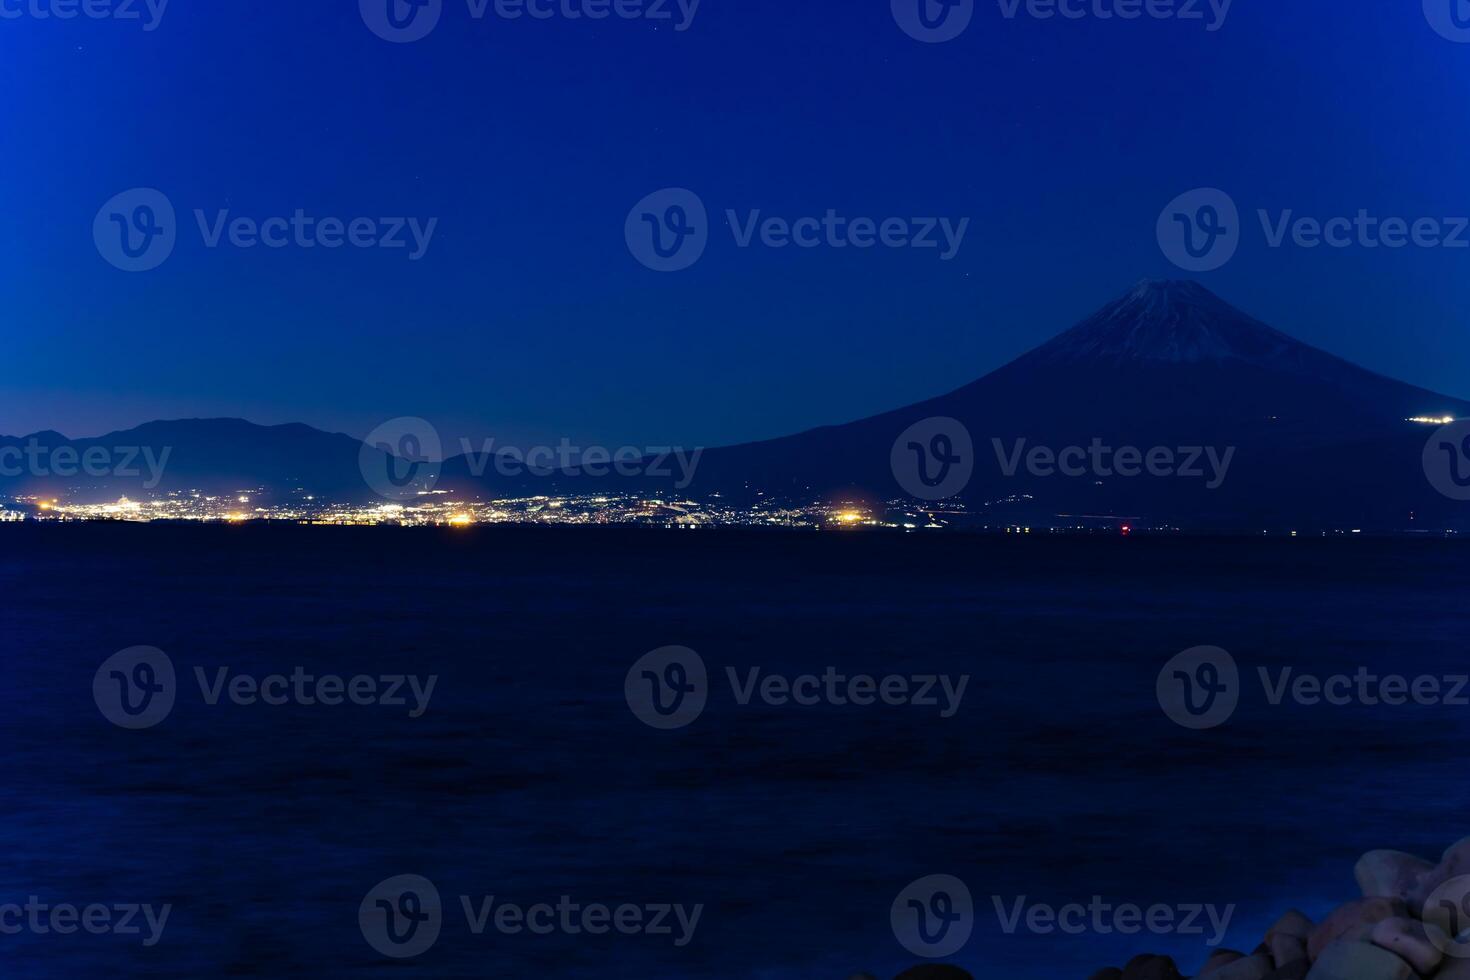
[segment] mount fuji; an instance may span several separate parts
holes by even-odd
[[[994,517],[1065,526],[1075,518],[1151,522],[1199,528],[1359,526],[1410,530],[1468,518],[1470,506],[1438,494],[1425,476],[1421,454],[1434,429],[1412,418],[1470,418],[1470,403],[1381,376],[1295,339],[1240,311],[1194,281],[1145,281],[1054,339],[970,384],[927,401],[855,422],[705,453],[690,493],[801,495],[854,494],[885,500],[905,496],[889,460],[895,441],[909,427],[927,418],[951,418],[965,427],[973,443],[974,473],[956,499]],[[1038,446],[1054,453],[1094,445],[1174,450],[1181,462],[1191,447],[1231,453],[1229,469],[1216,487],[1205,477],[1035,475],[1013,461]]]

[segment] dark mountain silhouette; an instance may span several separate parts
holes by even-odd
[[[1356,521],[1383,527],[1409,526],[1411,517],[1443,519],[1465,509],[1437,493],[1424,476],[1420,455],[1433,428],[1406,421],[1415,417],[1470,417],[1470,403],[1388,379],[1295,340],[1237,310],[1195,282],[1146,281],[1058,337],[969,385],[935,399],[852,423],[705,454],[695,490],[752,487],[771,493],[865,489],[882,498],[901,495],[888,461],[893,442],[909,425],[929,417],[955,418],[971,432],[977,457],[974,475],[960,497],[972,506],[1028,494],[1032,501],[993,508],[997,516],[1107,515],[1197,526],[1252,527]],[[1096,439],[1111,447],[1236,447],[1226,479],[1217,489],[1205,489],[1205,480],[1176,477],[1102,478],[1003,474],[997,450],[1009,457],[1022,439],[1026,448],[1088,446]]]
[[[969,385],[927,401],[850,423],[702,453],[692,484],[678,489],[671,477],[503,476],[489,460],[458,457],[445,462],[438,487],[480,497],[626,489],[672,497],[720,496],[739,503],[761,496],[802,502],[836,496],[890,501],[908,496],[890,460],[895,442],[912,424],[935,417],[957,420],[973,439],[973,471],[965,487],[943,506],[959,505],[985,520],[1055,525],[1112,520],[1200,528],[1318,528],[1425,529],[1466,524],[1468,505],[1452,501],[1430,486],[1420,458],[1434,427],[1407,420],[1418,417],[1470,418],[1470,403],[1386,378],[1295,340],[1236,309],[1195,282],[1146,281],[1054,339]],[[233,419],[156,423],[73,445],[148,444],[173,447],[163,489],[203,488],[221,492],[264,486],[283,496],[298,488],[334,500],[368,500],[355,440],[297,425],[265,428]],[[1024,463],[1007,473],[1009,462],[1038,447],[1054,452],[1093,445],[1169,450],[1180,467],[1193,447],[1210,447],[1229,467],[1211,474],[1207,456],[1195,460],[1201,476],[1116,476],[1089,467],[1081,476],[1029,471]],[[102,496],[128,485],[114,479],[89,488]],[[18,481],[0,477],[0,486],[14,491]],[[66,442],[52,432],[30,438]]]
[[[273,500],[314,493],[331,499],[358,500],[367,494],[359,468],[360,442],[347,435],[327,433],[303,424],[263,426],[235,418],[158,421],[93,438],[70,439],[51,430],[22,437],[0,437],[0,464],[0,490],[12,494],[65,496],[83,502],[109,501],[121,495],[146,498],[149,494],[196,490],[210,495],[253,491]]]

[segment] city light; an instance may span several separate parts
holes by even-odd
[[[947,526],[947,517],[934,516],[916,521],[914,512],[896,501],[888,510],[860,508],[849,502],[803,504],[763,498],[742,506],[717,497],[702,501],[661,496],[590,494],[543,495],[487,500],[467,499],[443,490],[405,502],[335,503],[299,491],[286,499],[275,499],[264,489],[250,495],[212,495],[197,489],[170,491],[142,502],[125,497],[105,502],[70,502],[21,497],[10,502],[12,520],[240,523],[255,521],[324,525],[389,525],[409,527],[461,527],[496,524],[661,526],[694,529],[703,527],[866,528],[912,529],[916,527],[937,528]],[[255,504],[253,510],[239,505],[242,498]],[[951,513],[964,513],[957,505]]]

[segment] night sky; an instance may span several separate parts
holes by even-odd
[[[1240,205],[1245,239],[1233,261],[1197,278],[1235,304],[1292,334],[1382,372],[1443,392],[1469,397],[1470,249],[1268,248],[1255,211],[1446,218],[1470,214],[1470,46],[1436,34],[1418,3],[1236,0],[1219,31],[1204,21],[1005,18],[996,0],[979,0],[967,32],[947,43],[923,44],[899,30],[888,0],[704,0],[687,31],[670,21],[471,18],[464,0],[447,0],[438,29],[417,43],[389,44],[367,29],[356,0],[174,0],[152,32],[135,21],[39,19],[24,11],[41,0],[0,0],[22,17],[0,19],[0,247],[6,383],[0,387],[0,432],[94,435],[157,418],[229,415],[266,423],[298,421],[359,436],[392,415],[424,415],[453,436],[716,446],[860,417],[959,387],[1060,331],[1144,277],[1185,277],[1162,254],[1154,230],[1164,204],[1192,187],[1221,187]],[[948,262],[933,250],[736,247],[724,209],[783,216],[970,218],[962,249]],[[429,249],[417,262],[400,249],[205,248],[192,211],[238,215],[439,219]],[[688,271],[659,274],[634,261],[623,223],[641,197],[668,186],[693,189],[708,207],[713,227],[706,254]],[[105,201],[136,186],[161,189],[178,211],[178,246],[157,270],[127,274],[101,258],[92,225]]]

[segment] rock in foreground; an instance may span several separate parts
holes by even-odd
[[[1199,970],[1199,980],[1470,980],[1470,837],[1448,847],[1437,864],[1404,852],[1381,850],[1366,853],[1353,870],[1362,896],[1341,905],[1316,925],[1298,911],[1290,910],[1268,931],[1263,943],[1250,955],[1230,950],[1215,950]],[[1093,980],[1176,980],[1180,975],[1173,961],[1165,957],[1144,955],[1134,958],[1125,968],[1108,968],[1093,975]]]

